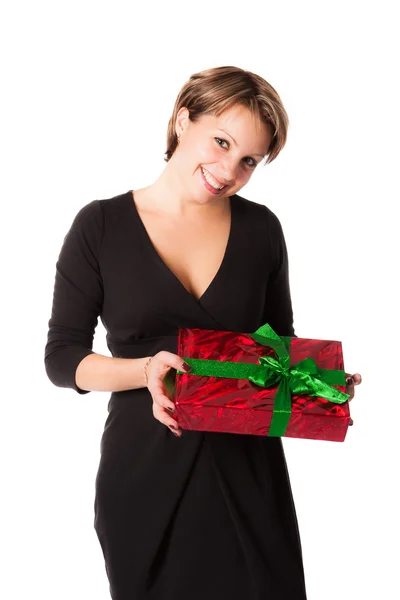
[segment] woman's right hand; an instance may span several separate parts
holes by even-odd
[[[152,357],[146,369],[147,379],[147,387],[151,394],[153,401],[153,414],[156,419],[166,426],[178,437],[182,436],[182,431],[179,427],[176,420],[172,416],[175,410],[175,403],[168,397],[164,379],[169,370],[173,368],[177,370],[189,372],[191,367],[186,363],[177,355],[167,351],[160,351]]]

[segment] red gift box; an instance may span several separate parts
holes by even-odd
[[[175,390],[176,418],[181,429],[268,436],[272,419],[277,385],[268,388],[257,385],[248,379],[242,379],[188,374],[178,371],[175,380]],[[180,328],[178,336],[178,355],[184,359],[196,359],[258,364],[260,357],[276,356],[275,351],[270,347],[258,343],[248,334],[192,328]],[[313,396],[291,394],[291,413],[284,436],[289,437],[337,441],[344,441],[349,424],[350,416],[348,400],[342,403],[335,403],[323,398]],[[342,348],[341,342],[300,338],[284,338],[290,340],[290,367],[311,356],[318,368],[344,371]],[[336,389],[345,392],[345,386],[335,385]]]

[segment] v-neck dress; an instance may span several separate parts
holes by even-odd
[[[111,393],[100,448],[99,466],[95,482],[94,527],[103,552],[112,600],[306,600],[300,537],[291,487],[281,439],[250,435],[185,431],[180,439],[152,416],[152,396],[146,387]],[[267,321],[279,335],[294,335],[286,245],[279,218],[268,208],[236,194],[230,197],[231,227],[225,254],[215,277],[198,300],[189,292],[157,253],[137,209],[131,190],[116,197],[89,202],[77,213],[63,243],[56,267],[53,303],[45,352],[46,373],[54,385],[73,389],[80,394],[89,393],[77,387],[74,374],[81,359],[92,353],[94,333],[99,317],[106,330],[107,347],[114,358],[141,358],[165,350],[177,354],[177,335],[179,327],[252,332]]]

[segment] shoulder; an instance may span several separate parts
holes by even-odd
[[[99,247],[102,243],[105,229],[106,218],[111,214],[120,212],[119,207],[127,203],[126,198],[127,194],[120,195],[105,199],[95,199],[83,205],[74,216],[72,223],[65,237],[65,241],[79,239],[90,245],[95,245]]]
[[[82,206],[74,217],[73,223],[71,229],[74,230],[91,230],[92,232],[96,230],[102,231],[104,230],[105,220],[115,215],[123,214],[129,207],[129,198],[131,195],[131,191],[108,198],[93,200]]]
[[[78,236],[85,235],[90,232],[92,233],[102,229],[102,214],[99,201],[97,200],[92,200],[92,201],[82,206],[78,211],[73,218],[72,223],[68,232],[65,238],[71,238]]]
[[[92,200],[81,207],[75,215],[63,241],[63,254],[70,252],[73,254],[78,251],[100,257],[104,244],[107,231],[118,231],[120,226],[116,229],[114,224],[117,220],[119,224],[127,221],[126,216],[130,206],[129,201],[129,193],[125,193],[111,198]]]
[[[281,237],[283,234],[281,223],[277,215],[267,206],[250,200],[235,193],[236,202],[242,217],[250,220],[252,226],[272,237]]]
[[[281,223],[277,215],[267,206],[249,200],[241,196],[236,195],[239,208],[243,222],[247,222],[247,234],[257,246],[261,254],[266,256],[275,267],[280,265],[287,255],[286,242]]]
[[[129,218],[134,208],[133,198],[131,189],[128,191],[115,196],[103,199],[99,201],[102,212],[105,226],[107,228],[123,225]]]
[[[128,205],[132,202],[133,204],[133,198],[131,189],[129,191],[107,198],[99,200],[99,202],[103,210],[117,210]]]

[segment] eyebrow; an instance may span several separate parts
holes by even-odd
[[[232,139],[236,146],[238,145],[236,141],[231,135],[221,128],[219,128],[219,130],[224,132],[226,135]],[[264,155],[256,153],[252,153],[256,156],[261,156],[259,157],[264,158]]]

